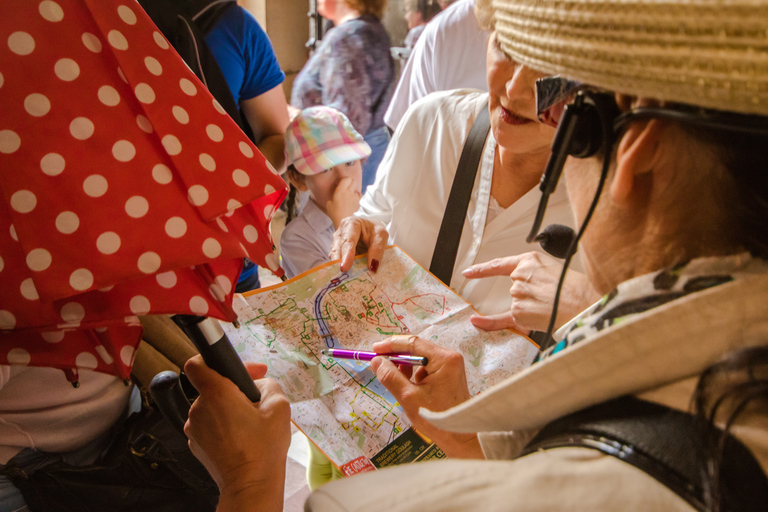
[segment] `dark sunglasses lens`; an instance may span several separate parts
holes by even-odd
[[[565,105],[573,96],[578,90],[581,84],[558,76],[540,78],[536,82],[536,93],[537,111],[538,117],[541,122],[550,126],[557,127],[562,117]]]

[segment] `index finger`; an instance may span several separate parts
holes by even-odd
[[[380,354],[392,353],[409,354],[428,357],[442,350],[447,350],[415,335],[396,335],[382,341],[374,343],[372,347],[374,351]]]
[[[494,259],[487,262],[476,264],[469,267],[462,272],[462,276],[471,279],[499,276],[508,276],[514,271],[522,259],[523,255],[516,255],[507,257]]]
[[[354,186],[352,179],[349,177],[343,177],[338,183],[336,187],[336,190],[345,190],[353,188]]]
[[[361,223],[352,218],[343,219],[341,226],[334,233],[330,256],[332,260],[341,259],[340,267],[342,271],[348,270],[351,266],[354,260],[356,253],[356,247],[361,235]]]

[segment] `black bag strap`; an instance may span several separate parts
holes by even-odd
[[[490,127],[490,118],[487,101],[474,122],[463,148],[451,189],[433,254],[429,271],[444,283],[450,285],[460,240],[468,207],[474,186],[475,179],[485,143]]]
[[[236,6],[236,2],[231,0],[219,0],[211,2],[210,0],[138,0],[142,7],[188,65],[228,114],[253,141],[252,131],[246,125],[223,74],[210,49],[205,42],[205,36],[227,10]]]
[[[724,433],[699,417],[631,396],[625,396],[577,412],[554,421],[543,428],[526,447],[522,456],[541,450],[575,446],[591,448],[615,457],[643,471],[670,489],[700,512],[708,512],[705,497],[707,487],[704,479],[708,450]],[[756,512],[764,510],[768,499],[768,478],[748,448],[730,434],[725,434],[719,475],[720,483],[721,511],[726,512]]]
[[[203,35],[207,35],[214,27],[218,21],[228,9],[236,7],[236,0],[190,0],[190,6],[191,18],[199,28]]]

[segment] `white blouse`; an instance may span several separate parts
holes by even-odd
[[[429,267],[438,233],[460,155],[472,124],[487,100],[488,94],[470,89],[433,93],[418,101],[409,109],[396,131],[378,170],[376,181],[363,198],[356,216],[383,222],[389,231],[389,243],[398,245],[424,267]],[[487,222],[496,142],[491,131],[487,138],[462,233],[450,286],[484,315],[506,311],[512,302],[509,295],[510,281],[507,276],[474,280],[465,279],[460,273],[469,266],[496,258],[541,249],[537,244],[526,244],[525,238],[530,228],[538,206],[540,191],[535,187],[515,203]],[[562,183],[550,199],[544,226],[554,223],[574,226],[564,187]]]

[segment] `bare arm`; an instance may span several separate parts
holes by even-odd
[[[281,84],[249,100],[241,100],[240,105],[243,114],[253,130],[257,146],[262,153],[278,172],[282,173],[285,169],[285,131],[289,123],[287,103]]]

